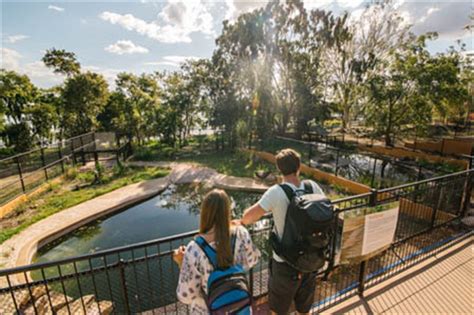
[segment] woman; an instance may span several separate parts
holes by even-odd
[[[220,269],[225,269],[235,264],[239,264],[247,271],[255,265],[260,257],[260,252],[253,243],[248,231],[242,226],[231,224],[231,203],[227,194],[222,190],[215,189],[206,194],[201,206],[200,225],[199,233],[210,246],[216,250],[217,254],[217,263]],[[188,244],[186,248],[183,246],[174,252],[173,258],[181,268],[177,290],[178,299],[182,302],[191,306],[191,313],[194,314],[198,313],[207,314],[208,310],[205,299],[207,292],[207,284],[210,273],[213,271],[213,267],[206,255],[194,239]],[[231,248],[231,236],[235,234],[235,241],[234,248]]]

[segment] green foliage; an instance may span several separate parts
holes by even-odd
[[[96,128],[98,125],[96,117],[102,110],[105,106],[108,96],[108,85],[105,79],[102,75],[90,72],[81,73],[67,79],[62,90],[62,126],[65,130],[66,136],[73,136],[79,134],[88,132]]]
[[[49,191],[23,204],[15,211],[16,215],[20,215],[24,212],[32,212],[27,217],[22,219],[17,226],[7,228],[0,230],[0,244],[31,225],[62,210],[69,208],[76,205],[124,186],[141,181],[166,176],[169,171],[159,168],[148,168],[128,167],[119,172],[115,169],[111,172],[105,172],[101,183],[86,186],[83,188],[71,191],[61,188],[70,185],[69,179],[65,182],[57,186],[52,186]],[[83,186],[83,184],[90,184],[94,178],[94,172],[88,172],[84,173],[80,173],[74,178],[74,182],[79,186]]]
[[[62,74],[69,76],[76,75],[80,73],[80,65],[76,58],[75,54],[71,52],[67,52],[67,51],[63,49],[59,49],[51,48],[53,49],[48,49],[42,59],[42,60],[47,67],[52,68],[55,73]]]

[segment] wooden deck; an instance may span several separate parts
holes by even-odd
[[[400,314],[472,314],[474,307],[474,252],[473,241],[473,236],[411,268],[391,279],[383,282],[365,291],[364,297],[354,297],[325,311],[324,314],[379,314],[383,313]]]

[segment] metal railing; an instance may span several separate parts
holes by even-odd
[[[21,195],[32,191],[45,182],[60,175],[65,173],[66,168],[81,163],[84,165],[89,161],[99,161],[99,157],[109,155],[114,158],[119,162],[131,155],[131,145],[128,141],[122,144],[114,142],[114,147],[104,149],[98,147],[98,138],[102,133],[89,132],[78,136],[63,140],[49,146],[45,146],[9,157],[0,160],[0,206],[8,202]]]
[[[59,314],[74,314],[78,312],[102,314],[114,313],[119,314],[137,313],[152,314],[182,314],[189,313],[188,307],[177,301],[175,293],[179,271],[172,258],[172,250],[190,241],[197,231],[187,233],[56,261],[30,265],[0,271],[0,313],[48,313],[53,310]],[[386,208],[399,207],[399,217],[393,243],[388,249],[375,256],[363,261],[336,265],[331,276],[326,280],[318,279],[313,311],[318,312],[356,294],[362,294],[365,289],[374,285],[426,258],[472,232],[463,229],[456,224],[456,220],[464,213],[469,203],[474,170],[470,170],[399,186],[345,198],[334,201],[338,216],[337,229],[340,236],[345,218],[380,211]],[[268,239],[271,227],[271,218],[266,218],[251,227],[252,238],[262,252],[262,260],[249,272],[250,287],[255,300],[267,294],[268,276],[268,260],[271,255]],[[339,236],[333,244],[336,257],[341,241]]]
[[[331,151],[335,159],[327,163],[322,163],[324,167],[320,170],[331,173],[336,176],[341,176],[358,182],[362,182],[373,188],[385,188],[397,185],[401,180],[396,178],[401,174],[412,181],[417,181],[440,175],[446,175],[452,171],[443,168],[433,163],[416,163],[412,161],[404,161],[399,159],[367,153],[357,152],[346,147],[335,146],[328,142],[318,142],[311,138],[309,142],[286,137],[277,136],[276,139],[281,141],[297,143],[305,148],[301,153],[308,166],[312,166],[313,158],[316,158],[323,150],[325,155]],[[355,167],[354,163],[365,164],[360,161],[350,161],[351,156],[358,156],[366,158],[365,165]],[[463,156],[462,158],[466,160],[470,160],[471,156]],[[395,174],[390,174],[390,172],[395,172]],[[351,168],[358,170],[352,170],[351,173]],[[364,178],[363,182],[360,178]],[[321,149],[322,145],[325,148]]]

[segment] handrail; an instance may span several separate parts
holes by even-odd
[[[40,150],[50,148],[50,146],[40,146],[39,148],[35,148],[25,152],[18,153],[12,156],[7,157],[2,159],[0,159],[0,163],[26,155],[27,155]],[[62,140],[63,141],[65,142],[73,140],[78,138],[87,136],[96,133],[94,132],[90,132]],[[60,146],[61,142],[57,142],[58,146]]]
[[[0,276],[12,273],[32,270],[76,261],[103,256],[114,253],[118,253],[152,245],[156,245],[167,242],[171,242],[176,240],[194,236],[198,231],[191,231],[188,232],[152,240],[145,241],[133,244],[103,250],[90,254],[86,254],[62,259],[49,262],[38,263],[29,265],[0,270]],[[380,190],[376,190],[377,194],[386,193],[408,187],[419,185],[424,183],[433,182],[448,178],[453,178],[474,172],[474,170],[468,170],[446,175],[398,186]],[[332,204],[338,204],[359,199],[364,199],[370,196],[373,193],[365,193],[363,194],[336,199]],[[349,209],[343,209],[340,211],[351,210]],[[383,203],[383,200],[379,202]],[[261,219],[267,219],[267,217]]]
[[[48,262],[37,263],[0,270],[0,276],[4,276],[13,273],[24,272],[47,267],[75,262],[88,259],[95,258],[108,255],[131,250],[143,247],[154,245],[158,245],[162,243],[175,241],[176,240],[194,236],[199,231],[195,230],[195,231],[188,232],[152,240],[145,241],[141,242],[103,250],[90,254],[85,254],[66,258]]]
[[[453,173],[436,177],[431,178],[410,183],[392,187],[387,188],[378,190],[378,193],[385,193],[389,192],[393,190],[397,190],[409,187],[416,186],[430,182],[440,181],[441,180],[452,177],[456,177],[465,174],[469,174],[473,172],[474,172],[474,169],[468,169],[470,170],[466,170]]]

